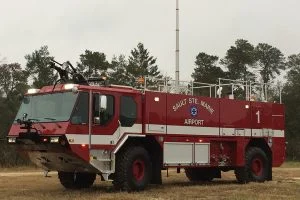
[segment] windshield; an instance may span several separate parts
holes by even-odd
[[[23,100],[20,108],[16,117],[15,121],[18,119],[22,119],[25,112],[27,115],[27,119],[31,119],[34,121],[44,122],[63,121],[68,121],[70,117],[75,103],[78,95],[72,92],[67,92],[63,93],[57,93],[40,95],[32,96],[25,96]]]

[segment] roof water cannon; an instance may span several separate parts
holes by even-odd
[[[77,72],[77,71],[69,61],[63,62],[65,63],[60,63],[54,60],[51,60],[50,63],[49,67],[56,70],[58,73],[60,77],[60,79],[55,82],[54,87],[55,89],[55,87],[58,82],[67,83],[72,83],[76,84],[89,85],[88,82],[85,77],[81,74]]]

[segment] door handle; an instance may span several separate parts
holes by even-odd
[[[121,124],[120,120],[118,120],[118,124],[119,124],[118,128],[119,132],[119,137],[117,138],[120,138],[121,134]]]

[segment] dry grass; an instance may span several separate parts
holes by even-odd
[[[41,169],[37,167],[33,166],[21,166],[19,167],[13,167],[9,168],[5,167],[6,168],[0,168],[0,172],[25,172],[23,171],[27,172],[36,171],[41,171]]]
[[[282,168],[300,168],[300,162],[298,161],[289,161],[285,162],[282,166]]]
[[[300,199],[300,180],[293,179],[296,177],[300,178],[300,168],[280,168],[273,171],[274,180],[269,182],[261,183],[252,183],[244,185],[240,185],[235,182],[235,178],[232,172],[222,174],[223,178],[220,180],[216,180],[208,184],[194,184],[189,182],[182,171],[179,175],[174,171],[170,171],[167,179],[165,170],[163,173],[163,185],[158,186],[152,185],[145,191],[137,193],[131,193],[115,191],[110,182],[100,182],[99,177],[92,188],[78,191],[73,191],[65,190],[59,183],[56,172],[50,175],[53,177],[47,178],[40,176],[34,175],[10,177],[0,176],[0,199],[17,199],[21,200],[42,199],[48,200],[59,199],[70,199],[74,200],[79,199],[128,199],[148,199],[152,200],[157,199],[234,199],[262,199],[266,200],[285,199]]]

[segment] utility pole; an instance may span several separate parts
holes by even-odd
[[[175,80],[175,85],[178,86],[179,86],[179,0],[176,0],[176,63]]]

